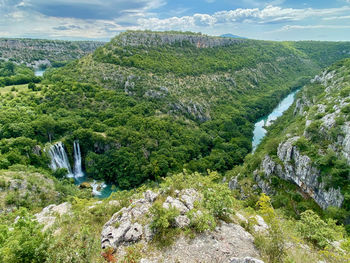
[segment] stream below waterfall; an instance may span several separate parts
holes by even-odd
[[[297,89],[292,92],[288,95],[275,107],[271,113],[261,118],[255,123],[254,130],[253,135],[254,133],[252,144],[252,148],[253,148],[252,152],[256,152],[255,151],[268,131],[264,128],[270,126],[278,117],[282,116],[285,111],[292,105],[295,99],[295,95],[297,94],[300,89]]]

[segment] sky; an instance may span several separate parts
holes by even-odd
[[[313,40],[350,41],[350,0],[272,0],[268,1],[252,0],[136,0],[0,0],[0,37],[14,37],[79,40],[86,39],[107,41],[124,30],[155,30],[159,31],[174,30],[199,32],[210,35],[220,35],[228,33],[254,39],[277,40]]]

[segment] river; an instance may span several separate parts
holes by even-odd
[[[293,91],[280,102],[277,107],[275,107],[271,113],[259,119],[255,124],[254,130],[253,135],[254,133],[252,144],[253,151],[254,153],[257,147],[258,147],[262,140],[265,136],[267,132],[267,130],[263,127],[267,127],[271,125],[278,117],[282,116],[285,111],[292,105],[295,99],[295,96],[300,89],[296,89],[298,90]]]

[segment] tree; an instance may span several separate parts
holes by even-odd
[[[32,82],[31,81],[28,85],[28,89],[30,89],[34,91],[36,90],[36,85]]]

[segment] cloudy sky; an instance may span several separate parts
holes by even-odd
[[[253,0],[0,0],[0,37],[23,37],[61,39],[86,39],[107,40],[120,32],[130,29],[175,30],[200,32],[211,35],[219,35],[228,33],[256,39],[281,40],[350,40],[350,0],[273,0],[269,1]]]

